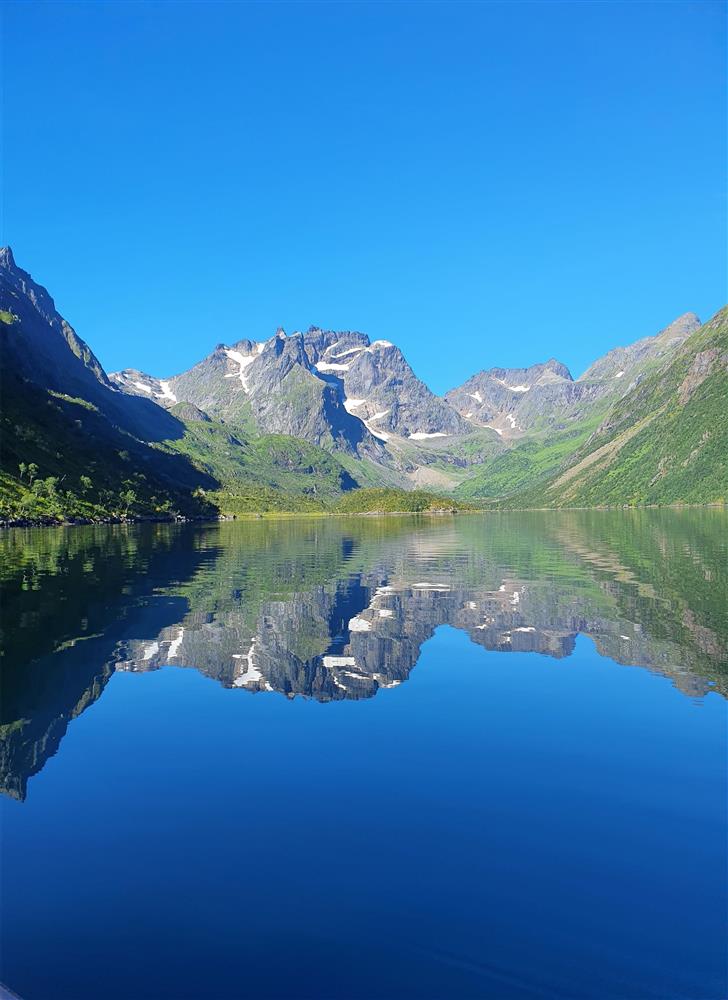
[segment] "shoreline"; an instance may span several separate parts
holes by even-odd
[[[99,526],[133,526],[145,524],[208,524],[257,520],[281,520],[326,518],[428,516],[440,517],[447,516],[479,515],[581,511],[597,511],[610,512],[617,511],[726,509],[726,503],[713,501],[705,503],[684,503],[629,505],[605,505],[581,507],[543,507],[458,509],[448,508],[418,511],[254,511],[206,517],[183,517],[167,518],[157,517],[106,518],[97,520],[85,519],[63,521],[21,520],[0,522],[0,531],[37,528],[65,528]]]

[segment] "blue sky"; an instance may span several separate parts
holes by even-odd
[[[271,336],[278,324],[290,331],[312,325],[359,329],[401,345],[417,373],[439,392],[492,365],[525,365],[555,355],[578,373],[606,349],[656,331],[688,308],[707,318],[726,300],[726,13],[719,3],[250,3],[24,3],[4,4],[2,243],[12,244],[18,262],[49,288],[62,312],[110,370],[129,365],[165,376],[184,370],[222,341]]]

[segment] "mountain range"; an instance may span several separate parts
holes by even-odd
[[[440,397],[419,380],[397,345],[359,332],[310,329],[289,334],[280,329],[267,339],[231,338],[186,372],[158,376],[131,368],[107,375],[94,353],[57,311],[49,293],[16,264],[10,247],[0,250],[0,342],[2,353],[2,439],[0,443],[0,518],[89,518],[115,514],[208,515],[218,510],[330,508],[342,494],[363,486],[430,490],[472,502],[513,505],[587,505],[662,502],[713,502],[725,498],[728,479],[728,323],[725,308],[703,327],[695,314],[687,312],[657,334],[609,351],[577,379],[555,358],[523,368],[485,368]]]

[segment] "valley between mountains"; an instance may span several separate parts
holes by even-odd
[[[188,371],[160,376],[131,368],[107,374],[91,349],[57,311],[50,294],[16,263],[10,248],[0,249],[0,348],[1,352],[0,519],[6,524],[162,517],[204,517],[258,511],[356,511],[507,507],[723,503],[728,492],[728,308],[703,325],[694,313],[686,313],[657,334],[607,352],[575,380],[565,365],[553,358],[524,368],[485,368],[440,397],[419,379],[396,344],[351,331],[276,332],[266,339],[230,338]],[[477,346],[487,363],[487,339]]]

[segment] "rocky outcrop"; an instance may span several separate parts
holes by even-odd
[[[656,335],[643,338],[625,347],[617,347],[595,361],[580,378],[580,382],[618,382],[622,392],[626,392],[630,384],[647,363],[665,358],[675,351],[701,324],[697,314],[688,312],[679,317]]]
[[[416,376],[399,348],[388,341],[378,340],[371,343],[366,335],[348,332],[344,334],[311,328],[305,336],[307,351],[317,372],[338,386],[348,410],[367,425],[371,432],[385,442],[392,435],[417,441],[466,433],[473,428],[446,401],[437,396]]]
[[[535,428],[565,421],[572,416],[589,391],[574,382],[567,367],[555,359],[525,368],[513,369],[495,368],[478,373],[461,386],[448,392],[445,397],[465,418],[482,426],[494,428],[501,437],[506,439],[518,437]]]

